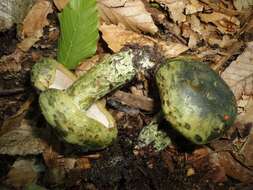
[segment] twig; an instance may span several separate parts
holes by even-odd
[[[0,89],[0,96],[8,96],[13,95],[24,92],[25,89],[23,88],[16,88],[12,89]]]
[[[227,53],[228,54],[224,56],[219,60],[217,64],[213,66],[213,68],[215,71],[219,71],[222,66],[229,60],[231,56],[235,54],[236,52],[240,50],[240,49],[243,45],[243,42],[236,42],[234,43],[233,43],[231,47]]]

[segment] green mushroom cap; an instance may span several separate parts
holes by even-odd
[[[40,94],[39,101],[42,112],[44,116],[50,125],[54,127],[58,134],[62,138],[67,142],[72,144],[79,145],[84,149],[91,150],[101,149],[109,146],[112,142],[117,136],[117,129],[112,118],[108,127],[96,120],[92,118],[87,116],[86,112],[81,110],[79,106],[74,103],[73,99],[69,96],[63,91],[55,89],[49,89]]]
[[[158,69],[156,76],[156,80],[160,95],[162,107],[166,120],[170,122],[175,129],[192,142],[198,144],[204,144],[209,142],[214,139],[221,137],[227,128],[233,124],[237,114],[237,109],[235,97],[230,89],[220,76],[207,65],[201,62],[188,59],[172,59],[174,60],[169,60]]]

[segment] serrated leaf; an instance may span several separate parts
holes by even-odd
[[[96,52],[96,47],[99,34],[98,33],[98,15],[96,5],[96,0],[71,0],[64,8],[62,13],[59,14],[60,25],[61,31],[61,35],[59,43],[58,58],[57,56],[58,61],[65,65],[68,69],[74,69],[78,65],[81,60],[89,57]]]

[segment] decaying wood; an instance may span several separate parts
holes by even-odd
[[[114,93],[111,98],[121,102],[123,104],[127,105],[131,107],[136,108],[147,111],[153,111],[154,107],[154,103],[153,99],[150,98],[145,96],[141,96],[135,95],[121,91],[118,91]]]

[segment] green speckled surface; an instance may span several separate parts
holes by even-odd
[[[43,91],[49,88],[49,86],[53,83],[55,76],[57,66],[58,62],[56,60],[48,58],[44,58],[38,62],[32,67],[31,74],[31,81],[33,85],[34,86],[41,91]]]
[[[133,79],[137,72],[132,60],[134,55],[130,51],[126,51],[106,57],[102,62],[98,64],[88,72],[79,78],[67,91],[70,96],[74,98],[74,101],[84,109],[88,108],[92,103],[118,87]]]
[[[117,127],[107,128],[102,124],[95,120],[86,116],[85,112],[80,109],[75,103],[71,97],[67,95],[64,91],[53,89],[49,89],[49,90],[42,92],[40,96],[39,101],[42,112],[44,116],[48,122],[57,132],[60,137],[67,142],[73,144],[80,145],[83,149],[92,150],[101,149],[106,147],[111,144],[113,140],[117,137]]]
[[[197,144],[204,144],[216,138],[220,137],[229,126],[234,122],[237,112],[235,97],[229,88],[221,78],[208,66],[203,63],[191,60],[175,59],[167,62],[160,67],[156,75],[156,80],[159,90],[163,111],[167,120],[172,123],[173,126],[188,139]]]

